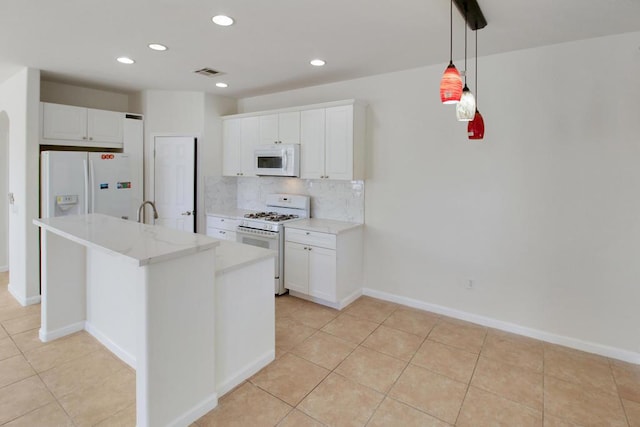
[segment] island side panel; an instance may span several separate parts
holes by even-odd
[[[275,299],[273,289],[273,278],[275,273],[274,259],[270,257],[241,268],[220,274],[216,278],[216,374],[218,395],[222,396],[275,359]]]
[[[40,340],[46,342],[84,329],[86,314],[86,254],[85,247],[41,228],[41,327],[39,333]]]
[[[136,329],[132,326],[136,323],[137,298],[136,287],[141,285],[144,281],[144,269],[140,267],[125,257],[98,249],[87,248],[87,318],[85,329],[118,357],[135,369],[136,365],[137,343]]]
[[[137,332],[138,350],[136,364],[137,397],[137,427],[169,425],[188,425],[217,406],[215,372],[215,249],[208,249],[195,254],[144,266],[144,282],[137,287]]]

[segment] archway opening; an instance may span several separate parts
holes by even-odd
[[[10,124],[9,117],[5,111],[0,111],[0,282],[8,282],[7,274],[9,263],[9,190],[9,146]]]

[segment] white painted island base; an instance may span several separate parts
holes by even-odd
[[[186,426],[217,406],[215,368],[215,248],[220,242],[205,236],[185,233],[154,226],[144,225],[96,214],[54,218],[33,221],[41,227],[42,309],[41,340],[49,341],[85,328],[110,349],[136,369],[136,400],[137,426]]]

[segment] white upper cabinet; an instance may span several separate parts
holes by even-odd
[[[242,169],[242,176],[256,176],[254,154],[254,148],[260,143],[259,128],[259,121],[258,117],[248,117],[242,119],[242,135],[241,139],[242,143],[241,155]]]
[[[42,137],[45,144],[58,145],[67,145],[115,147],[122,147],[123,141],[124,113],[57,104],[42,103]],[[73,141],[73,143],[65,142],[66,141]]]
[[[90,141],[98,141],[116,143],[123,143],[123,126],[124,114],[117,112],[93,109],[87,109],[87,134]]]
[[[266,112],[250,113],[223,117],[223,174],[227,176],[255,176],[253,150],[256,145],[301,143],[300,156],[300,178],[309,179],[360,180],[365,178],[364,164],[365,126],[366,106],[354,100],[346,100]]]
[[[260,126],[260,144],[291,144],[300,143],[300,111],[264,115],[259,116]]]
[[[228,176],[255,176],[255,167],[253,164],[254,147],[259,144],[259,117],[246,117],[242,118],[227,119],[223,121],[223,175]]]
[[[349,180],[364,179],[364,107],[352,104],[346,105],[303,111],[301,121],[301,166],[300,177],[307,179],[322,179]]]
[[[87,109],[78,107],[45,103],[43,106],[43,138],[49,139],[72,140],[86,140],[87,134]]]
[[[223,121],[223,175],[228,176],[239,176],[242,168],[241,163],[241,138],[242,130],[241,123],[242,119],[228,119]]]
[[[301,112],[301,144],[300,177],[306,179],[322,179],[325,175],[325,108],[320,109],[306,110]]]
[[[325,158],[325,178],[329,179],[350,180],[354,179],[354,141],[353,128],[354,122],[353,106],[354,105],[326,108]]]

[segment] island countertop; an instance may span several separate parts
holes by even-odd
[[[220,241],[201,234],[191,233],[158,226],[138,223],[101,214],[89,214],[37,219],[32,222],[46,230],[88,247],[101,249],[114,254],[123,256],[140,266],[158,263],[214,248],[220,245]]]
[[[277,256],[277,251],[270,250],[231,241],[221,240],[220,245],[216,250],[216,276],[240,268],[244,266],[266,258]]]

